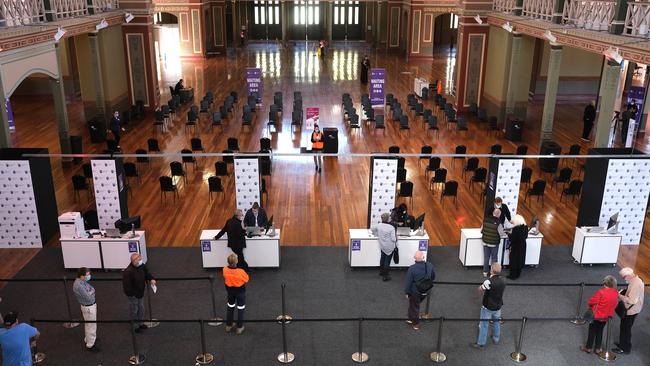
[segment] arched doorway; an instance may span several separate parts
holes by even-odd
[[[446,13],[439,15],[435,18],[434,29],[434,46],[447,46],[451,49],[456,47],[459,19],[457,15],[452,13]]]
[[[154,45],[157,59],[159,60],[158,65],[158,78],[162,85],[173,84],[181,78],[180,41],[179,20],[176,14],[165,12],[159,12],[154,14],[154,37],[155,41]]]

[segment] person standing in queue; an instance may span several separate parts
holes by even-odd
[[[248,272],[249,268],[247,263],[245,260],[243,251],[246,246],[246,236],[242,221],[244,217],[242,210],[236,209],[233,217],[227,220],[224,226],[219,233],[215,236],[215,240],[219,240],[224,234],[227,234],[227,245],[238,258],[239,267]]]
[[[430,279],[431,281],[435,280],[435,271],[432,263],[426,261],[425,253],[421,251],[417,251],[414,256],[415,263],[408,268],[405,284],[405,293],[406,297],[409,301],[407,324],[411,325],[414,330],[419,330],[420,309],[420,305],[427,295],[427,291],[418,289],[418,283],[425,280]]]
[[[624,312],[617,315],[621,316],[620,326],[619,341],[614,343],[616,347],[611,350],[618,354],[630,354],[632,347],[631,339],[632,335],[631,330],[636,317],[642,310],[644,302],[644,283],[640,277],[634,273],[633,268],[625,267],[619,271],[620,276],[624,279],[627,284],[627,288],[620,291],[618,296],[619,302],[623,304]]]
[[[527,242],[528,232],[529,228],[526,224],[525,219],[520,215],[515,215],[511,222],[514,225],[511,231],[508,235],[510,241],[509,264],[509,272],[508,279],[515,280],[520,277],[522,269],[525,265]]]
[[[236,335],[243,334],[244,328],[245,294],[246,290],[245,286],[249,281],[249,275],[242,269],[238,267],[238,256],[232,253],[227,259],[228,265],[223,268],[223,274],[225,286],[227,293],[227,312],[225,330],[228,334],[233,328],[234,309],[237,307]]]
[[[4,315],[4,329],[0,329],[0,347],[2,350],[2,364],[5,366],[27,366],[32,365],[32,359],[31,346],[35,346],[35,342],[40,336],[39,331],[30,325],[18,322],[18,312],[10,312]]]
[[[314,124],[314,130],[311,135],[312,149],[312,153],[317,154],[314,157],[315,168],[318,173],[320,173],[323,165],[321,153],[322,153],[324,147],[323,134],[320,130],[318,124]]]
[[[384,281],[389,281],[391,278],[389,274],[390,266],[397,243],[396,228],[389,223],[390,219],[390,213],[383,213],[381,216],[382,223],[376,225],[372,227],[372,232],[377,238],[379,245],[381,254],[380,259],[380,274]]]
[[[73,287],[73,292],[80,305],[82,315],[85,321],[97,321],[97,306],[95,298],[95,290],[93,286],[88,283],[91,279],[91,274],[89,269],[85,267],[80,267],[77,273],[77,277],[74,282]],[[100,351],[96,345],[97,331],[97,323],[90,322],[84,324],[85,338],[84,336],[85,347],[87,351],[94,352]]]
[[[124,294],[127,296],[130,308],[130,314],[131,318],[134,322],[135,332],[140,333],[148,328],[144,323],[144,294],[148,280],[152,287],[156,287],[156,281],[144,263],[139,253],[133,253],[131,256],[131,262],[123,272],[123,278],[122,278]]]

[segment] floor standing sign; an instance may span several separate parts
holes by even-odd
[[[385,69],[381,68],[372,68],[371,71],[371,84],[370,95],[371,103],[373,107],[379,107],[384,105],[385,87]]]
[[[248,96],[256,92],[258,96],[261,100],[263,89],[262,76],[262,72],[260,68],[252,68],[248,67],[250,68],[246,68],[246,76],[247,88]]]
[[[319,123],[319,107],[307,107],[306,110],[306,120],[305,120],[307,136],[307,143],[305,146],[311,147],[311,138],[310,140],[311,133],[314,129],[314,125]]]

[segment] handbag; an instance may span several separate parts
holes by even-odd
[[[415,281],[415,284],[416,288],[420,294],[425,295],[426,295],[429,290],[433,287],[433,281],[429,275],[428,277],[428,267],[426,262],[423,262],[425,266],[425,276],[420,279]]]
[[[393,251],[392,256],[393,256],[393,260],[395,264],[399,264],[399,251],[397,246],[396,246]]]
[[[589,309],[585,311],[582,317],[582,319],[588,322],[592,322],[594,319],[594,314],[592,309],[590,307]]]
[[[622,319],[626,317],[627,316],[627,312],[633,305],[628,306],[627,308],[625,304],[623,301],[619,300],[615,309],[615,313]],[[620,291],[620,295],[625,295],[626,291],[626,289],[624,289]]]

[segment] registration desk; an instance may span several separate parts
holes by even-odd
[[[379,263],[381,255],[377,237],[373,235],[369,229],[349,229],[349,263],[351,267],[379,267]],[[425,253],[425,257],[428,250],[429,238],[425,230],[422,236],[398,236],[397,245],[399,249],[399,264],[395,264],[394,260],[390,262],[392,267],[407,267],[414,264],[414,255],[417,250],[421,251]]]
[[[614,234],[610,234],[606,232],[589,232],[586,228],[576,227],[572,252],[572,256],[577,264],[613,264],[617,263],[619,250],[622,240],[622,236],[620,233]]]
[[[482,235],[479,228],[468,228],[466,229],[461,229],[461,234],[459,256],[460,260],[464,267],[475,266],[483,266],[483,252]],[[534,235],[529,232],[526,244],[526,254],[525,265],[530,266],[538,266],[540,257],[541,248],[543,237],[541,233]],[[504,248],[508,236],[501,237],[498,252],[498,262],[502,265],[509,265],[509,250]]]
[[[280,264],[280,230],[276,230],[276,235],[272,237],[267,235],[261,236],[257,236],[250,238],[246,237],[246,247],[244,250],[244,257],[250,268],[265,267],[279,268]],[[219,268],[227,266],[227,257],[233,253],[227,246],[227,234],[218,240],[213,240],[220,230],[202,230],[200,240],[200,246],[202,254],[202,258],[203,268]]]
[[[145,231],[135,231],[135,237],[131,237],[131,233],[124,234],[122,238],[105,238],[101,237],[93,238],[65,238],[61,239],[61,246],[64,264],[64,268],[69,269],[77,269],[81,267],[85,267],[95,269],[125,269],[129,264],[132,253],[141,253],[142,259],[146,264],[147,260]]]

